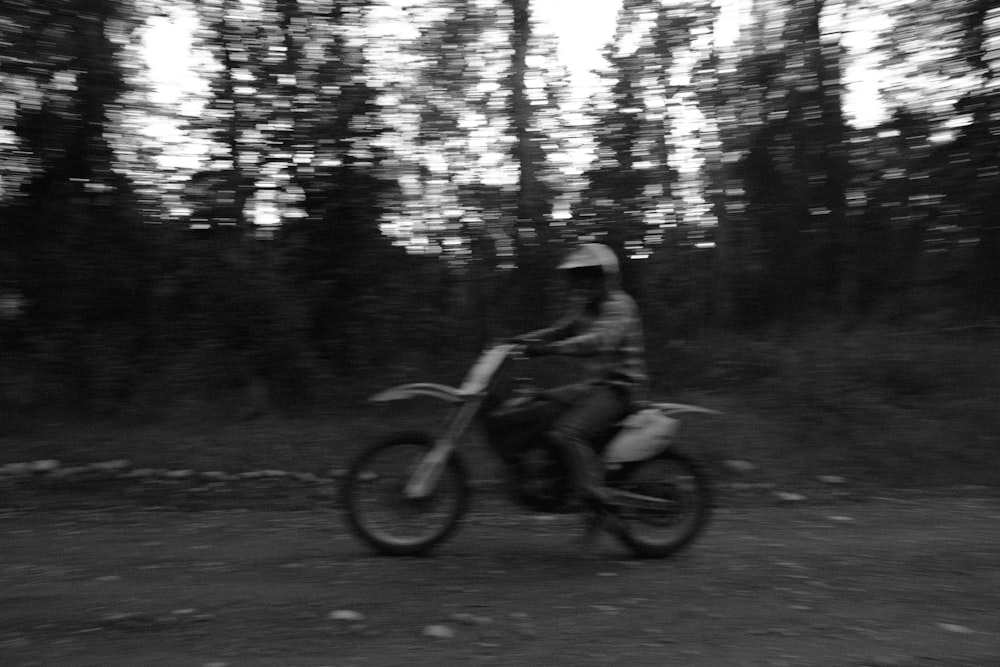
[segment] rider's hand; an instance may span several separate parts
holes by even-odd
[[[525,343],[524,353],[529,357],[537,357],[552,354],[552,349],[549,343],[539,340],[530,340]]]

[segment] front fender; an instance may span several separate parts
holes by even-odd
[[[670,416],[688,413],[697,413],[711,415],[722,415],[722,412],[708,408],[686,404],[674,403],[668,403],[660,402],[658,403],[650,403],[649,407],[658,409],[665,415]]]
[[[372,402],[388,402],[409,399],[421,396],[426,396],[452,403],[460,403],[466,401],[467,395],[454,387],[433,383],[412,383],[394,387],[380,392],[367,399]]]

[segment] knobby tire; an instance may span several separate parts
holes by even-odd
[[[448,538],[458,526],[468,507],[469,496],[468,471],[456,451],[451,454],[437,487],[429,498],[415,500],[405,497],[405,486],[415,466],[434,446],[433,439],[425,433],[405,433],[392,436],[364,450],[355,459],[349,469],[342,488],[342,495],[348,526],[354,534],[380,553],[395,556],[414,556],[423,554]],[[432,518],[426,529],[414,535],[404,535],[402,526],[409,518]],[[388,525],[381,528],[375,521],[373,504],[385,505]],[[373,467],[382,462],[400,467],[398,471],[379,472]]]

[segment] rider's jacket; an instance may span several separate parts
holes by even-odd
[[[627,293],[614,288],[597,304],[572,311],[552,326],[529,334],[530,337],[549,342],[553,352],[560,354],[589,357],[593,363],[599,381],[618,386],[628,391],[630,396],[640,400],[645,397],[648,381],[644,357],[644,344],[642,327],[635,301]]]

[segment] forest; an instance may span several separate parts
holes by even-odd
[[[533,0],[0,0],[0,409],[14,415],[59,406],[88,414],[153,413],[179,400],[256,401],[276,409],[307,405],[335,387],[351,389],[370,381],[461,368],[485,342],[541,326],[560,309],[556,260],[580,239],[608,243],[622,259],[625,285],[643,310],[649,356],[668,387],[683,381],[671,353],[702,341],[768,341],[812,331],[842,336],[874,331],[962,330],[996,324],[1000,314],[1000,4],[992,0],[756,0],[728,4],[685,0],[622,0],[604,55],[597,92],[581,97]],[[193,82],[185,92],[166,96],[153,85],[144,51],[152,27],[172,22],[192,26]],[[768,371],[732,345],[712,359],[715,382]],[[719,21],[739,6],[739,33],[722,40]],[[859,97],[857,80],[877,72],[881,87]],[[902,366],[890,368],[910,388],[923,386]],[[882,109],[874,121],[858,121],[860,108]]]

